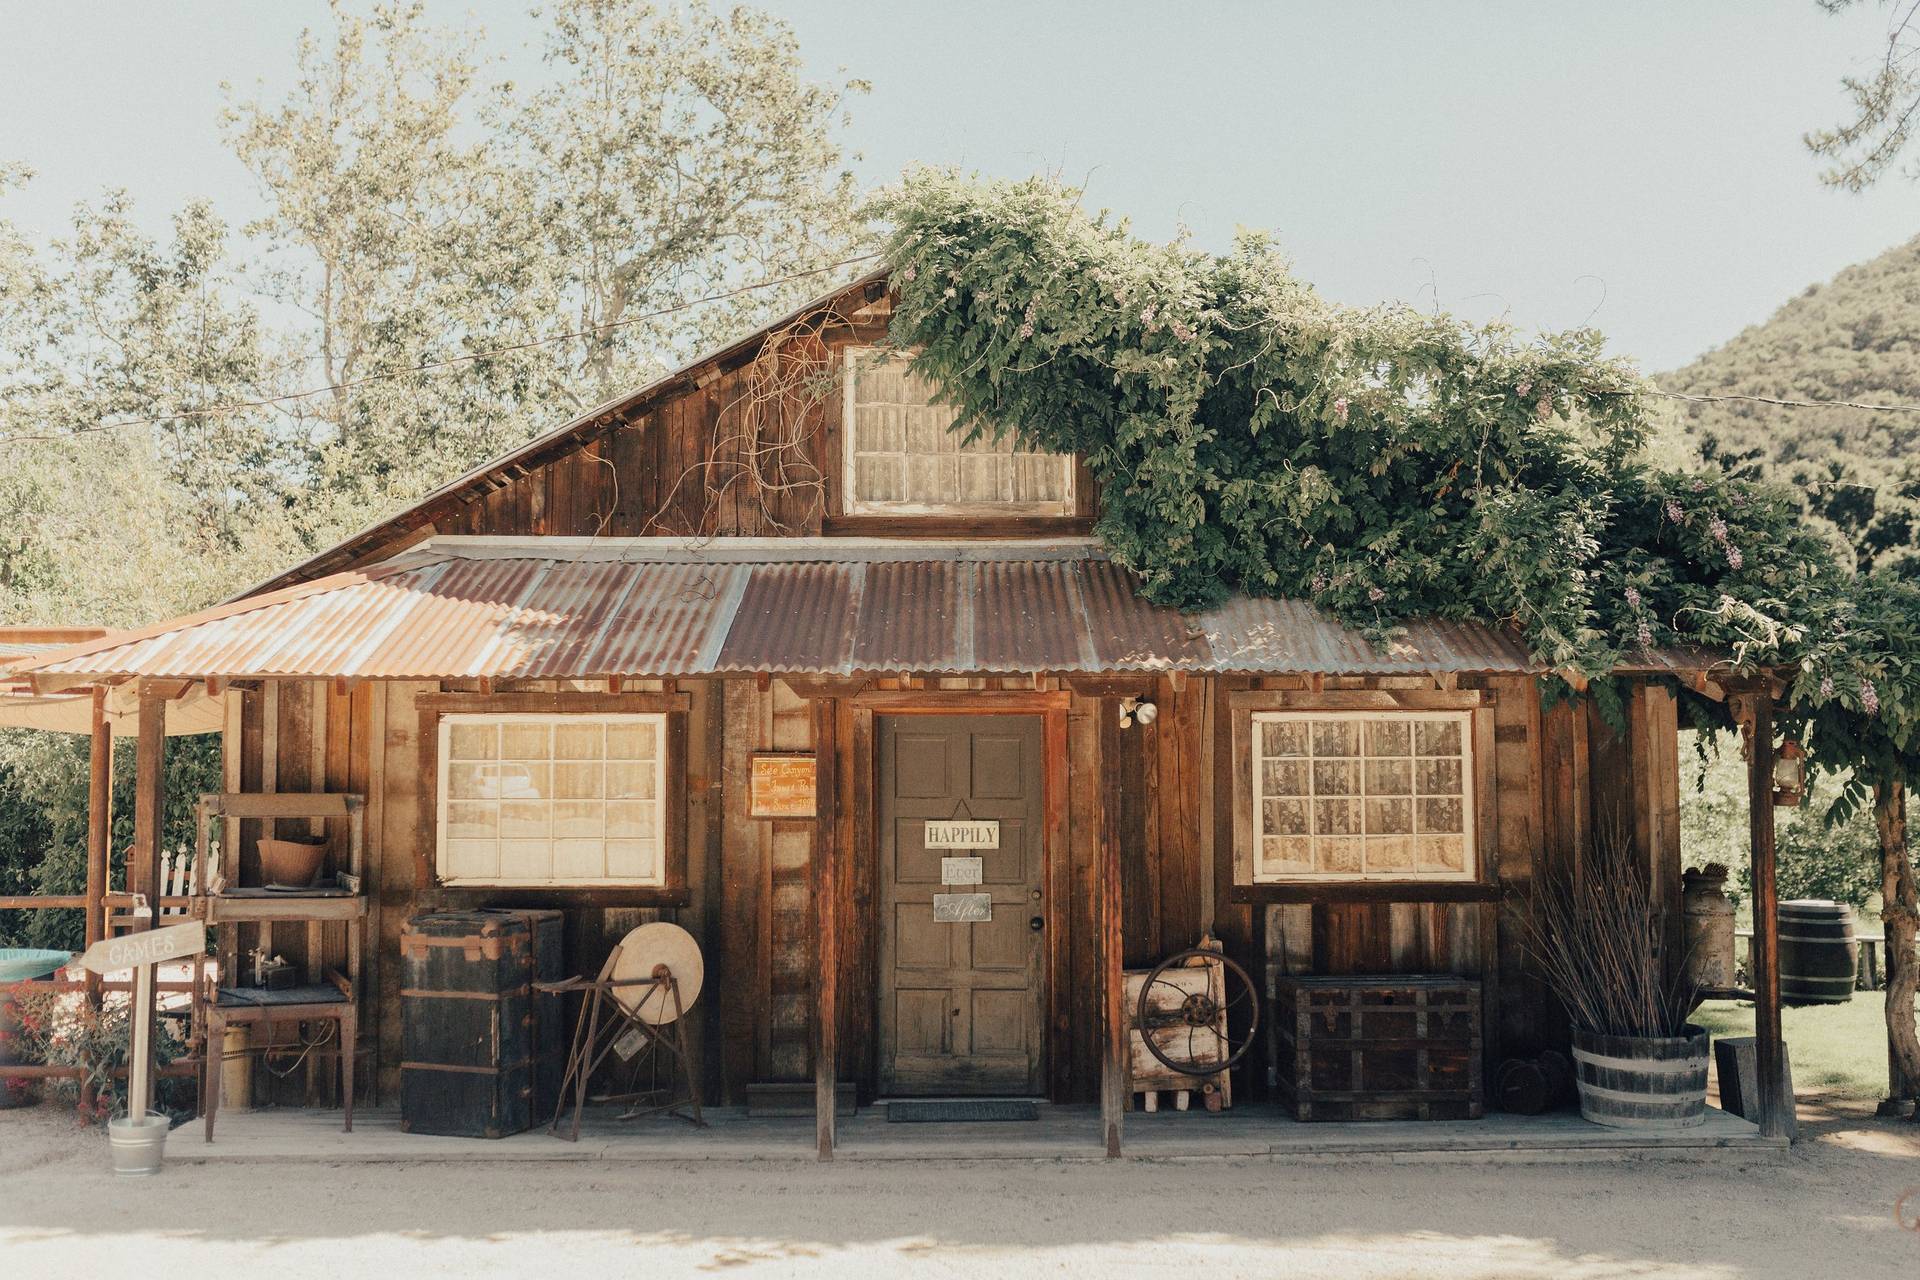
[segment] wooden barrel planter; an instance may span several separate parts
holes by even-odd
[[[1793,1005],[1845,1003],[1853,997],[1858,963],[1858,945],[1855,935],[1852,907],[1826,900],[1795,900],[1780,903],[1777,912],[1781,1001]]]
[[[1617,1128],[1644,1129],[1684,1128],[1700,1125],[1705,1118],[1710,1036],[1705,1030],[1689,1024],[1683,1037],[1651,1038],[1596,1035],[1575,1031],[1573,1045],[1574,1074],[1583,1117],[1594,1123]]]

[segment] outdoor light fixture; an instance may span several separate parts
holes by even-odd
[[[1780,744],[1773,766],[1773,803],[1779,807],[1793,807],[1800,805],[1805,789],[1805,751],[1797,741],[1789,739]]]
[[[1151,725],[1157,718],[1158,710],[1156,704],[1151,701],[1136,697],[1130,696],[1121,699],[1119,705],[1119,722],[1122,728],[1130,727],[1137,722],[1141,726]]]

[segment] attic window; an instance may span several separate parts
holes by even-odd
[[[1071,516],[1075,510],[1074,468],[1071,456],[1021,450],[1010,435],[997,441],[983,438],[967,445],[951,429],[957,410],[935,400],[932,386],[909,371],[907,358],[873,348],[849,348],[845,356],[845,511],[852,515],[970,515]]]

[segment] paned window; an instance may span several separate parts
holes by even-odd
[[[660,714],[453,714],[439,718],[438,867],[442,882],[493,885],[664,885],[663,822],[665,716]]]
[[[997,441],[984,437],[969,444],[950,429],[958,411],[935,400],[932,386],[910,371],[905,357],[873,348],[851,348],[845,356],[845,509],[854,515],[971,514],[1068,517],[1075,511],[1074,466],[1070,456],[1022,450],[1010,434]]]
[[[1470,720],[1469,712],[1278,712],[1252,712],[1254,871],[1255,881],[1416,879],[1443,880],[1471,879],[1476,876]]]

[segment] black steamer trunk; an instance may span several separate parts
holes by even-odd
[[[402,1129],[410,1133],[495,1138],[521,1132],[550,1119],[556,1106],[565,1046],[563,997],[534,991],[534,983],[564,980],[563,914],[555,910],[482,909],[425,913],[408,921],[402,931],[403,993]]]

